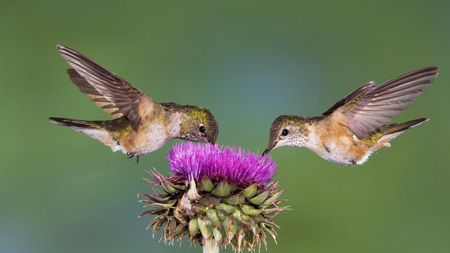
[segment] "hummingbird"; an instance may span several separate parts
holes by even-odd
[[[268,148],[263,152],[263,156],[275,148],[284,146],[299,147],[305,147],[313,151],[326,160],[338,164],[347,166],[360,165],[367,161],[372,152],[376,151],[384,146],[389,147],[389,141],[395,138],[406,130],[429,120],[428,118],[423,118],[401,123],[387,124],[413,103],[428,87],[438,75],[438,67],[432,66],[414,70],[377,86],[374,81],[368,82],[355,90],[337,102],[320,116],[310,117],[304,117],[293,115],[282,115],[276,118],[271,127]]]
[[[180,139],[197,142],[207,142],[215,144],[218,134],[218,123],[212,112],[206,108],[188,105],[182,105],[170,102],[166,103],[157,103],[148,95],[140,91],[125,80],[84,55],[72,49],[62,45],[57,45],[58,50],[72,68],[66,70],[70,79],[78,88],[83,93],[98,106],[115,119],[103,121],[92,121],[50,117],[49,122],[70,127],[80,133],[98,140],[111,148],[113,152],[120,150],[130,158],[136,157],[136,163],[140,162],[138,157],[159,149],[167,142],[173,139]]]

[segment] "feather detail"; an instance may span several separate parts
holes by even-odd
[[[376,87],[364,85],[353,92],[348,96],[354,93],[353,99],[341,106],[339,112],[345,114],[349,121],[349,127],[355,133],[358,138],[362,139],[368,133],[376,129],[389,122],[412,104],[428,87],[435,79],[438,75],[438,67],[426,67],[405,74]]]
[[[147,106],[142,106],[141,103],[147,104],[153,106],[153,101],[150,97],[133,86],[128,82],[89,58],[78,52],[62,45],[57,45],[58,49],[61,54],[73,68],[67,71],[71,80],[83,93],[100,107],[115,118],[119,118],[124,115],[131,121],[133,129],[137,131],[141,118],[140,109]]]

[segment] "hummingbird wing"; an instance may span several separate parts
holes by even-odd
[[[123,79],[99,64],[82,54],[72,49],[61,45],[57,45],[59,52],[73,68],[67,70],[69,77],[74,84],[90,99],[106,112],[116,118],[122,117],[124,115],[130,120],[133,129],[137,131],[141,118],[139,111],[142,103],[145,109],[145,104],[154,104],[153,100],[146,94],[142,92]]]
[[[332,107],[322,114],[323,115],[329,115],[331,114],[337,109],[351,101],[360,97],[364,95],[370,91],[376,86],[376,82],[371,81],[371,82],[365,84],[355,90],[342,99],[335,103]]]
[[[352,96],[354,98],[339,107],[343,109],[339,111],[349,119],[349,127],[355,133],[358,138],[362,139],[368,133],[389,122],[412,104],[428,87],[435,79],[438,75],[438,67],[427,67],[415,70],[400,76],[374,88],[373,86],[367,88],[363,85],[348,96],[354,93],[358,96]]]
[[[106,112],[114,117],[116,119],[125,115],[113,104],[99,92],[83,77],[74,69],[67,69],[67,73],[70,79],[79,89],[82,92],[91,100],[98,106]]]

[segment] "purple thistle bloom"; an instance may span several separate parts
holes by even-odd
[[[261,156],[252,152],[243,150],[242,148],[226,147],[209,144],[202,145],[189,142],[176,144],[167,156],[170,162],[170,168],[175,175],[181,175],[187,178],[192,178],[197,182],[204,178],[216,180],[226,180],[229,184],[246,187],[254,183],[258,183],[262,185],[268,183],[275,174],[277,169],[275,162],[270,156]]]
[[[270,156],[263,156],[238,148],[207,144],[179,143],[174,146],[167,156],[173,175],[166,177],[156,171],[149,173],[155,180],[147,180],[155,194],[139,194],[148,199],[140,200],[151,208],[140,215],[156,215],[147,228],[153,227],[153,236],[159,229],[163,229],[162,237],[164,241],[172,243],[177,239],[181,240],[187,235],[192,243],[199,243],[203,248],[203,252],[219,252],[219,247],[231,245],[235,251],[241,252],[245,247],[250,251],[254,251],[263,244],[267,249],[266,232],[276,241],[275,227],[279,227],[271,219],[281,212],[289,208],[278,206],[283,200],[278,199],[284,190],[276,190],[278,180],[272,181],[277,169],[275,162]]]

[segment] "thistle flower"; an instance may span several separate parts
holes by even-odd
[[[192,243],[198,243],[203,246],[204,252],[219,252],[219,247],[231,244],[235,251],[240,251],[246,248],[250,251],[260,248],[262,241],[267,249],[266,232],[270,234],[276,242],[276,233],[273,227],[279,227],[271,220],[276,214],[288,208],[277,205],[284,200],[277,200],[283,191],[275,190],[278,181],[271,181],[277,169],[275,162],[269,157],[263,157],[240,148],[221,147],[217,145],[205,144],[182,143],[173,147],[168,156],[172,173],[171,177],[165,177],[155,170],[151,174],[154,180],[146,180],[154,190],[155,194],[138,194],[148,199],[140,201],[153,208],[144,212],[139,216],[150,215],[156,215],[147,228],[153,227],[153,235],[164,225],[162,237],[165,241],[173,244],[176,239],[182,240],[187,235]]]

